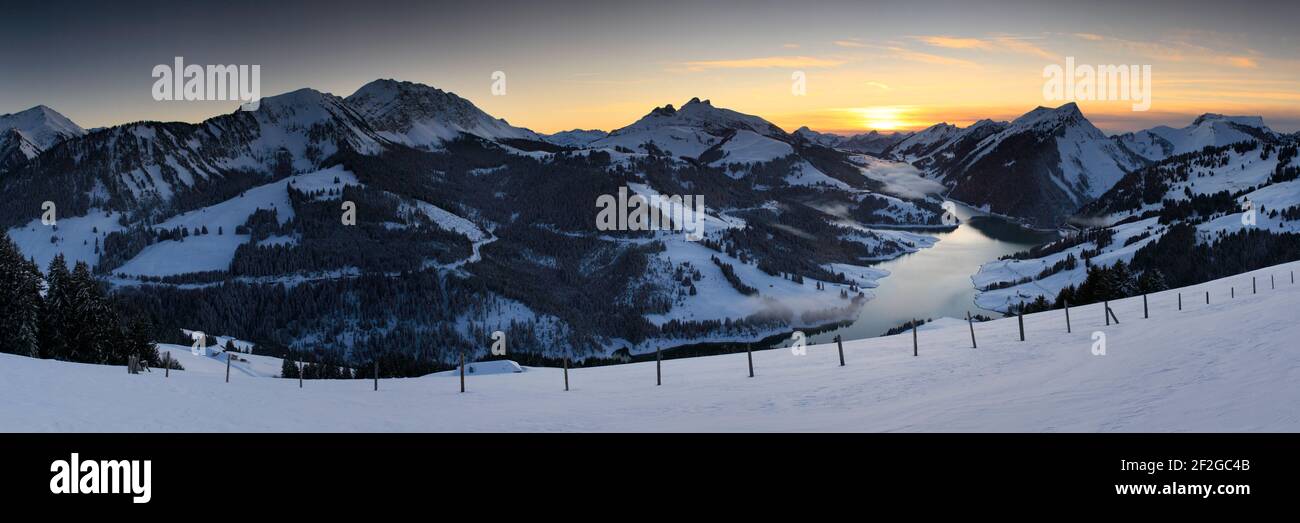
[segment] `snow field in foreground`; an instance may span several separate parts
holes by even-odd
[[[299,390],[297,380],[257,378],[232,373],[231,382],[207,372],[126,374],[125,369],[0,355],[0,430],[15,431],[1108,431],[1300,431],[1300,321],[1300,285],[1291,285],[1289,271],[1300,270],[1300,261],[1182,289],[1184,310],[1177,311],[1177,289],[1149,295],[1151,319],[1143,320],[1141,296],[1110,303],[1122,323],[1105,327],[1100,304],[1072,308],[1073,333],[1067,334],[1062,310],[1024,316],[1027,341],[1019,342],[1015,317],[974,325],[980,348],[971,350],[968,328],[962,323],[919,332],[919,357],[912,357],[912,334],[845,342],[846,367],[839,367],[834,345],[811,345],[804,357],[782,348],[753,353],[756,378],[748,378],[745,353],[663,361],[663,386],[655,386],[655,362],[569,370],[571,391],[565,392],[560,368],[528,368],[526,372],[467,376],[468,393],[459,395],[459,380],[450,375],[381,380],[376,393],[370,380],[310,380]],[[1106,334],[1106,356],[1092,355],[1094,330]],[[1250,276],[1258,277],[1259,294],[1250,294]],[[1269,274],[1277,276],[1277,290],[1270,289]],[[1237,298],[1229,299],[1229,286],[1236,286]],[[1211,305],[1204,303],[1204,290],[1211,292]]]

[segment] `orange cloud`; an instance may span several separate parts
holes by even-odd
[[[998,35],[988,38],[957,37],[943,36],[921,36],[916,38],[931,46],[952,49],[976,49],[986,51],[1000,51],[1031,55],[1054,60],[1057,56],[1034,44],[1026,38],[1012,35]]]
[[[988,41],[976,38],[966,38],[942,36],[921,36],[920,40],[932,46],[945,48],[960,49],[988,49],[991,47]]]

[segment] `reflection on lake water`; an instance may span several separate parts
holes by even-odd
[[[954,231],[933,233],[939,240],[934,246],[873,266],[890,272],[873,291],[876,296],[862,307],[856,320],[849,325],[810,336],[809,343],[829,343],[835,335],[841,335],[846,340],[879,336],[889,329],[913,319],[949,317],[964,319],[966,312],[997,317],[1001,314],[978,308],[974,303],[975,290],[970,279],[982,263],[1056,239],[1057,233],[1030,230],[1004,219],[967,207],[958,205],[955,213],[963,222]]]

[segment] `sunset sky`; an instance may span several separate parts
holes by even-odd
[[[121,2],[83,6],[55,0],[7,7],[0,21],[0,114],[45,103],[87,128],[144,119],[196,121],[235,109],[233,102],[157,102],[150,97],[152,67],[182,55],[189,64],[261,64],[263,97],[307,86],[344,97],[371,79],[392,78],[424,83],[457,93],[494,115],[543,133],[582,127],[609,130],[629,124],[656,106],[683,103],[693,97],[712,100],[714,105],[763,116],[790,132],[803,124],[821,131],[912,130],[942,121],[963,125],[982,118],[1011,119],[1037,106],[1064,103],[1043,98],[1043,68],[1072,56],[1078,64],[1151,65],[1153,78],[1151,110],[1134,113],[1128,101],[1079,101],[1084,113],[1104,131],[1119,132],[1166,124],[1180,127],[1202,112],[1260,115],[1277,131],[1300,131],[1300,35],[1296,3],[1173,2],[1139,5],[1135,2],[794,2],[473,2],[442,5],[432,2],[314,2],[293,6],[286,2],[223,2],[224,9],[186,7],[178,3]],[[507,95],[493,97],[491,73],[505,71]],[[792,73],[806,73],[807,95],[791,95]]]

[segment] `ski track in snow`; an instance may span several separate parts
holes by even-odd
[[[654,386],[654,362],[569,370],[572,391],[564,392],[560,368],[527,368],[526,372],[468,376],[468,394],[459,394],[456,374],[381,380],[376,393],[370,380],[309,380],[300,391],[296,380],[232,375],[230,384],[182,351],[176,357],[191,370],[128,375],[121,367],[78,364],[0,354],[0,427],[7,431],[916,431],[1300,431],[1300,325],[1294,313],[1300,305],[1300,285],[1291,285],[1288,272],[1300,269],[1299,261],[1199,285],[1150,295],[1151,319],[1143,320],[1141,296],[1110,303],[1123,324],[1103,326],[1101,304],[1072,308],[1073,334],[1066,334],[1061,310],[1024,316],[1027,342],[1020,342],[1014,317],[975,325],[979,349],[970,349],[968,328],[959,322],[921,330],[919,357],[912,357],[911,334],[845,342],[846,367],[839,367],[834,345],[813,345],[803,357],[781,348],[753,353],[756,378],[748,378],[744,353],[663,361],[663,387]],[[1251,276],[1260,278],[1259,293],[1227,298],[1229,285],[1248,288]],[[1184,299],[1184,311],[1176,311],[1177,293],[1198,295],[1209,289],[1213,303]],[[1093,331],[1106,333],[1107,356],[1091,354]],[[1277,275],[1277,290],[1270,289],[1268,275]]]

